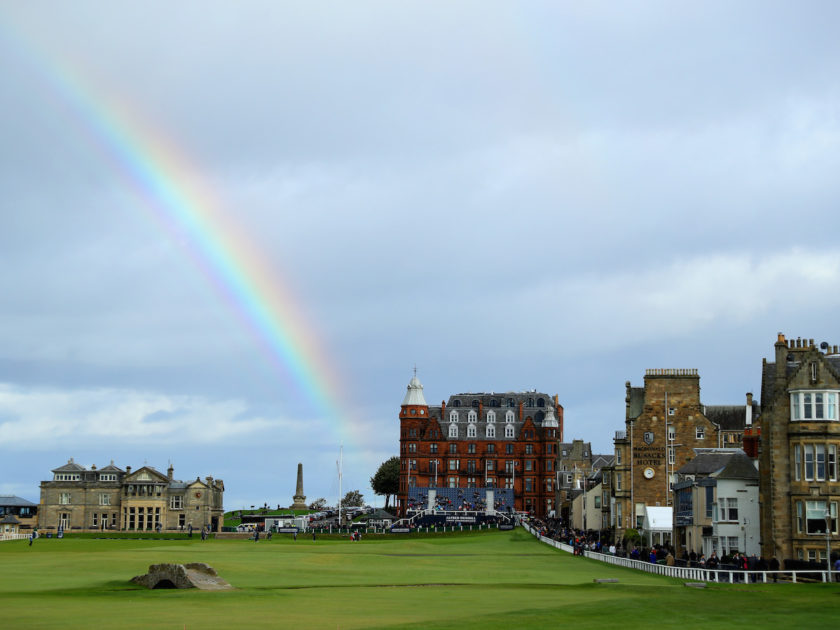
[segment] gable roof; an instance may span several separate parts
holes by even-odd
[[[141,480],[140,477],[147,476],[155,480],[170,482],[168,477],[150,466],[144,466],[129,474],[124,478],[124,482],[129,482]]]
[[[776,395],[776,362],[769,362],[765,360],[762,365],[761,384],[761,407],[770,407]],[[785,361],[785,388],[798,370],[807,362],[807,354],[794,350],[787,355],[796,358],[806,357],[806,360]],[[826,355],[819,351],[815,351],[835,377],[840,381],[840,355]]]
[[[50,471],[55,473],[59,472],[77,472],[86,471],[85,467],[82,466],[74,462],[73,458],[70,458],[66,464]]]
[[[719,479],[733,479],[758,480],[759,476],[758,471],[752,461],[745,453],[741,452],[731,456],[722,470],[713,475]]]
[[[614,455],[596,454],[592,456],[592,468],[598,470],[604,467],[611,466],[614,460]]]

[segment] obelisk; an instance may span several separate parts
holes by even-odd
[[[307,506],[305,502],[306,497],[303,493],[303,480],[302,463],[298,463],[297,474],[297,479],[295,495],[293,497],[294,501],[290,509],[307,509]]]

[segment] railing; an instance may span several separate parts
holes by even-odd
[[[782,571],[750,570],[710,569],[695,567],[681,567],[658,564],[588,550],[584,550],[585,557],[609,564],[675,578],[707,582],[750,583],[764,583],[780,581],[796,583],[800,581],[814,581],[813,576],[820,575],[822,582],[832,582],[832,572],[826,569],[786,570]],[[571,545],[542,536],[531,526],[523,523],[523,527],[542,542],[569,553],[574,553],[574,549]]]
[[[644,376],[698,376],[698,368],[655,368],[653,369],[647,369]]]
[[[20,533],[0,533],[0,541],[19,540],[25,540],[29,538],[30,534]]]

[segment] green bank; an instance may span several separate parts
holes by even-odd
[[[521,530],[410,539],[394,536],[358,541],[276,536],[271,541],[221,540],[150,540],[40,539],[30,548],[26,541],[0,543],[0,612],[3,628],[166,628],[281,627],[332,628],[600,628],[701,627],[728,628],[768,624],[807,628],[827,628],[840,621],[840,586],[823,584],[711,585],[704,589],[685,588],[683,582],[605,565],[543,546]],[[206,562],[235,587],[235,591],[145,590],[128,583],[132,576],[145,573],[150,563]],[[619,583],[597,584],[598,578],[617,578]]]

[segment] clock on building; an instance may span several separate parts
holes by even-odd
[[[654,469],[650,467],[646,467],[643,473],[645,478],[650,479],[654,477],[655,473]]]

